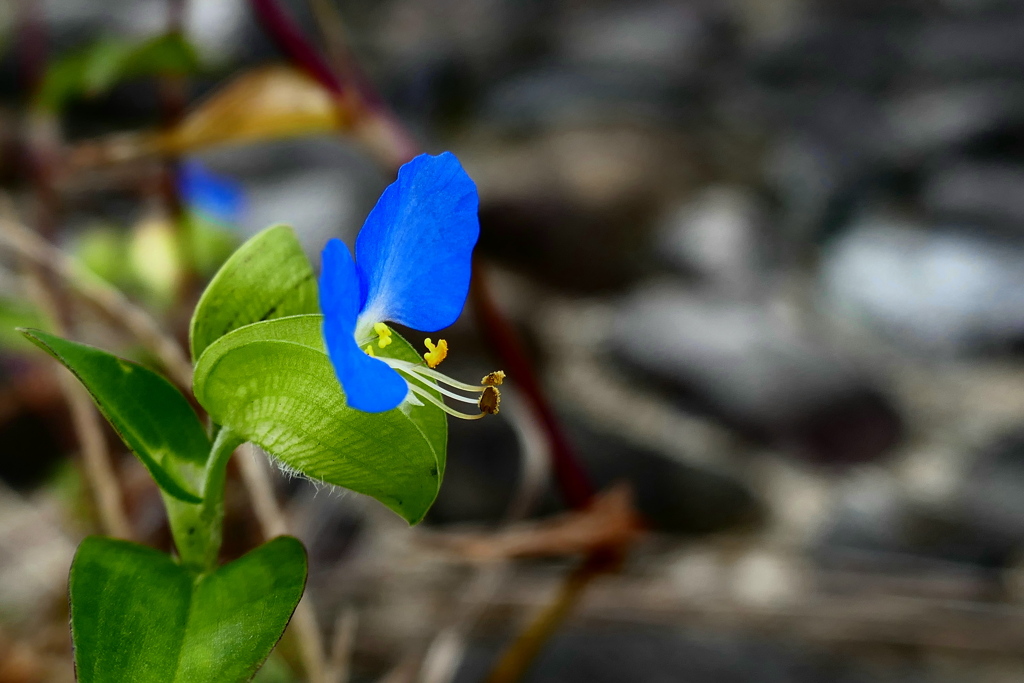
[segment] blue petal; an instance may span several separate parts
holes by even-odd
[[[386,189],[370,214],[356,240],[356,260],[364,298],[365,322],[392,321],[421,331],[432,332],[451,325],[461,313],[468,291],[471,269],[471,254],[479,236],[478,197],[476,187],[453,154],[447,152],[438,156],[420,155],[401,167],[397,180]]]
[[[408,391],[408,386],[398,373],[382,361],[369,356],[357,345],[354,334],[359,307],[359,284],[354,263],[347,247],[339,240],[331,239],[322,252],[322,268],[319,284],[320,305],[324,316],[323,333],[328,353],[338,379],[345,393],[348,406],[362,411],[374,413],[393,409],[401,403]]]
[[[189,207],[213,220],[225,223],[237,223],[243,214],[245,206],[245,193],[241,185],[231,178],[212,173],[196,160],[182,162],[178,174],[178,188],[183,200]]]

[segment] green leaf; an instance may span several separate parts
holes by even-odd
[[[197,72],[200,66],[200,62],[196,48],[180,33],[169,33],[152,38],[135,46],[127,58],[123,70],[122,78],[133,78],[158,75],[185,75]]]
[[[131,43],[118,38],[102,38],[82,49],[63,56],[50,65],[35,100],[36,107],[56,113],[68,100],[77,97],[99,95],[123,80],[148,76],[189,74],[198,70],[199,62],[196,51],[181,34],[166,34],[138,43]]]
[[[75,85],[81,88],[82,93],[89,96],[95,96],[107,90],[115,84],[120,76],[133,51],[133,46],[127,42],[115,39],[97,41],[83,56],[81,67],[81,82]]]
[[[78,680],[83,683],[106,681],[169,681],[168,673],[176,670],[190,607],[193,577],[168,556],[154,549],[128,542],[101,537],[88,537],[80,544],[71,568],[69,583],[72,634]]]
[[[319,312],[315,275],[291,227],[276,225],[264,230],[243,244],[225,263],[204,292],[194,312],[190,329],[190,338],[193,360],[198,359],[209,345],[230,331],[255,322],[302,314]]]
[[[163,377],[139,364],[119,358],[97,348],[77,343],[34,329],[23,329],[21,333],[68,368],[85,386],[102,412],[130,449],[138,456],[161,488],[171,496],[190,503],[201,503],[201,497],[196,493],[211,444],[200,421],[183,395]]]
[[[227,683],[250,680],[282,634],[303,592],[306,575],[306,555],[299,540],[285,536],[273,540],[209,574],[196,575],[157,550],[129,542],[96,536],[85,539],[78,549],[70,572],[69,591],[77,678],[80,683]]]
[[[199,359],[194,377],[194,390],[197,398],[214,420],[262,447],[288,467],[307,476],[372,496],[412,523],[420,521],[436,497],[444,469],[447,435],[446,415],[433,405],[405,406],[383,413],[365,413],[348,407],[323,346],[320,315],[303,315],[252,324],[235,330],[213,343]],[[393,344],[377,353],[414,362],[421,360],[415,350],[396,333]]]

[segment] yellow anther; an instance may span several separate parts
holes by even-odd
[[[378,341],[378,345],[380,348],[384,348],[392,342],[392,331],[382,322],[376,322],[373,327],[379,338]]]
[[[375,357],[375,354],[373,350],[372,343],[371,345],[367,345],[364,349],[365,353],[366,353],[371,357]]]
[[[430,338],[425,338],[424,343],[428,350],[423,356],[427,364],[430,368],[434,368],[442,362],[446,358],[448,350],[447,340],[441,339],[435,345]]]
[[[503,382],[506,376],[503,371],[499,370],[490,373],[481,380],[481,384],[485,386],[500,386]]]

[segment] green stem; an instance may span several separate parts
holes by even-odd
[[[224,490],[227,464],[234,450],[245,440],[226,427],[218,431],[203,474],[202,489],[202,502],[198,504],[187,503],[163,493],[165,505],[167,509],[172,533],[182,564],[200,572],[212,570],[216,564],[223,536]]]

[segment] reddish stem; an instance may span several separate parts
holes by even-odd
[[[251,5],[262,26],[280,50],[300,68],[338,97],[345,91],[343,85],[316,47],[312,45],[294,21],[275,0],[250,0]]]
[[[552,465],[555,476],[567,505],[575,509],[582,509],[590,503],[594,496],[594,488],[573,447],[548,401],[517,331],[497,306],[490,291],[485,269],[479,261],[474,261],[471,297],[480,326],[486,339],[504,364],[509,375],[526,396],[547,435],[550,444]]]
[[[18,28],[16,40],[17,44],[16,51],[18,63],[18,76],[23,90],[31,96],[34,96],[45,75],[49,45],[48,35],[45,23],[44,10],[39,2],[32,0],[19,0],[17,7],[17,24]]]
[[[349,50],[344,50],[345,63],[339,66],[340,75],[334,70],[318,48],[303,34],[293,19],[276,0],[250,0],[251,5],[261,24],[281,51],[297,66],[316,80],[339,100],[354,120],[369,119],[377,123],[382,134],[387,165],[398,167],[419,153],[419,146],[381,96]],[[375,135],[374,144],[381,146],[380,135]]]

